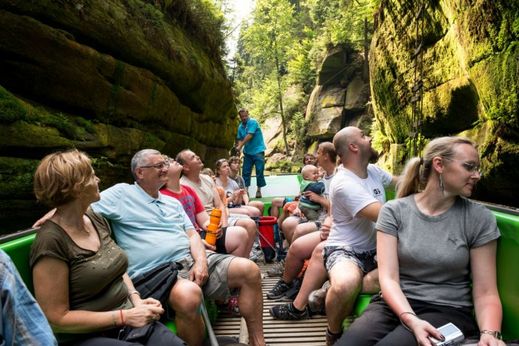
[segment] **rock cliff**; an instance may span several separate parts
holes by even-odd
[[[351,125],[366,128],[371,127],[372,117],[367,106],[370,94],[368,78],[363,75],[364,59],[361,55],[347,46],[331,49],[324,59],[318,72],[317,85],[313,90],[308,103],[305,119],[308,125],[306,134],[313,141],[331,140],[336,132],[345,126]]]
[[[519,58],[519,3],[502,0],[490,1],[463,1],[455,0],[433,1],[383,0],[375,20],[375,30],[370,51],[370,75],[373,106],[376,118],[376,140],[386,149],[388,166],[397,172],[411,151],[411,138],[416,133],[420,147],[433,137],[444,135],[466,135],[478,143],[482,161],[483,176],[476,193],[475,198],[519,207],[519,181],[519,106],[518,102]],[[422,113],[417,116],[412,114],[412,98],[423,90]],[[421,3],[425,4],[424,12],[420,12]]]
[[[210,162],[226,154],[232,143],[237,123],[234,99],[220,59],[209,52],[204,44],[183,31],[175,19],[155,1],[125,0],[64,1],[60,0],[0,0],[0,169],[0,219],[33,217],[32,173],[39,160],[46,154],[56,150],[74,147],[89,153],[104,187],[120,181],[131,181],[129,159],[138,150],[149,146],[172,156],[183,148],[190,147]],[[31,218],[14,224],[28,226],[33,223]]]

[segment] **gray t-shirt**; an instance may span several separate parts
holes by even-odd
[[[400,284],[404,295],[408,298],[436,304],[457,307],[472,307],[470,269],[470,249],[478,247],[500,237],[495,218],[487,208],[464,198],[459,197],[450,209],[440,215],[434,216],[425,215],[418,209],[413,195],[410,196],[388,202],[382,207],[376,226],[377,230],[397,237]]]

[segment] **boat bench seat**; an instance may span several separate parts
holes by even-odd
[[[498,288],[503,308],[503,312],[502,333],[504,340],[515,340],[519,339],[519,273],[517,265],[519,264],[519,216],[496,211],[492,211],[496,217],[498,227],[501,233],[501,237],[498,241],[497,258],[497,276]],[[352,317],[360,316],[369,303],[372,295],[362,294],[357,299]],[[351,322],[351,318],[345,321],[345,327]]]
[[[0,244],[0,248],[8,254],[16,266],[24,282],[33,295],[34,293],[32,275],[29,264],[30,249],[33,241],[35,238],[35,231],[32,231],[32,233]],[[168,319],[165,324],[169,329],[176,333],[176,326],[174,322]],[[210,316],[215,316],[216,311],[213,311],[216,307],[209,305],[208,310]]]

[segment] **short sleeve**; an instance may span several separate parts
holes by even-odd
[[[254,134],[257,130],[259,126],[257,121],[252,119],[248,122],[247,127],[247,133],[250,134]]]
[[[68,263],[72,254],[68,251],[69,248],[64,240],[63,231],[59,230],[57,225],[50,221],[46,221],[37,233],[36,237],[31,247],[30,260],[30,266],[32,269],[39,259],[48,256]]]
[[[116,221],[120,220],[120,203],[124,197],[124,190],[129,184],[117,184],[101,192],[101,199],[97,202],[91,204],[91,208],[92,208],[94,212],[100,214],[106,218]]]
[[[380,211],[375,228],[376,230],[393,236],[398,237],[398,233],[399,225],[400,224],[398,215],[397,210],[397,200],[393,200],[388,202],[384,204]]]
[[[386,187],[390,185],[392,181],[393,176],[389,173],[376,165],[371,164],[369,165],[372,170],[379,178],[382,183],[383,186]]]
[[[467,231],[469,234],[468,238],[469,248],[474,248],[482,246],[500,237],[500,233],[497,224],[496,219],[489,209],[482,205],[467,200],[466,202],[469,203],[470,209],[470,214],[468,217],[469,223]]]

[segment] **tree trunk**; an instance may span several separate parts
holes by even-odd
[[[281,83],[281,79],[279,67],[278,53],[277,49],[277,45],[275,37],[274,38],[274,53],[276,69],[276,73],[278,88],[278,96],[279,100],[280,112],[282,122],[282,126],[283,138],[285,149],[285,153],[288,157],[289,153],[289,149],[287,140],[286,129],[286,124],[283,105],[283,101]]]

